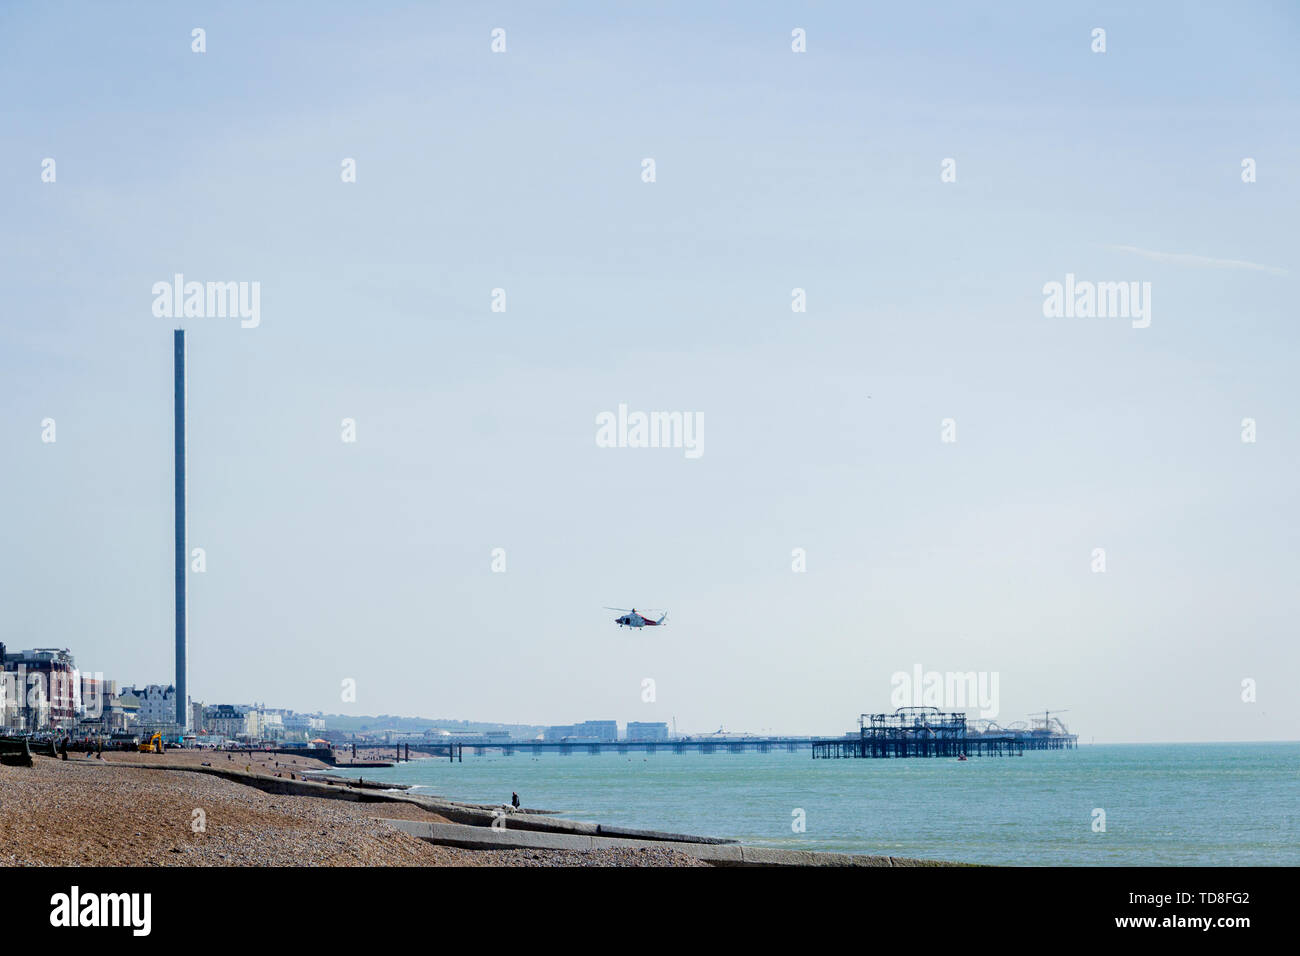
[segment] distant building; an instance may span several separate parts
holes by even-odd
[[[3,717],[10,729],[41,731],[72,729],[75,725],[80,704],[80,679],[69,649],[41,648],[10,653],[0,645],[0,651],[5,684]]]
[[[594,739],[601,742],[613,742],[618,740],[618,728],[617,721],[611,720],[600,720],[596,721],[587,721],[573,725],[572,737]]]
[[[16,729],[17,683],[5,668],[5,644],[0,641],[0,729]]]
[[[123,710],[128,715],[128,727],[140,733],[160,733],[169,738],[178,738],[187,731],[177,722],[176,689],[174,685],[151,684],[143,687],[133,686],[123,688],[120,697]],[[129,715],[133,708],[136,713],[136,719],[131,723]],[[186,703],[192,714],[194,703],[190,698]],[[136,705],[132,708],[129,698],[133,698]]]
[[[82,674],[78,729],[87,733],[106,734],[123,731],[138,712],[138,702],[135,697],[130,698],[134,705],[130,711],[122,705],[123,699],[119,692],[116,681],[102,679]]]
[[[284,736],[284,728],[282,715],[277,712],[267,710],[263,708],[249,709],[250,727],[253,737],[264,740],[281,740]]]
[[[259,708],[259,721],[263,738],[286,742],[302,743],[316,735],[304,721],[296,720],[297,715],[289,708],[268,708],[263,706]]]
[[[6,651],[4,642],[0,642],[0,729],[16,729],[17,682],[5,667]]]
[[[289,711],[282,714],[283,727],[286,741],[305,742],[319,737],[326,727],[323,717],[296,713]]]
[[[157,731],[163,730],[164,725],[176,725],[176,688],[172,685],[151,684],[142,688],[133,686],[124,690],[131,693],[139,702],[137,719],[141,727]]]
[[[102,715],[110,697],[116,697],[116,683],[83,673],[79,677],[80,686],[78,700],[77,717],[82,722],[98,720]]]
[[[669,735],[667,722],[651,722],[629,721],[626,728],[626,739],[630,741],[666,741]]]
[[[222,704],[204,708],[202,727],[210,734],[217,735],[231,739],[250,736],[247,710],[236,705]]]
[[[545,728],[542,735],[543,741],[552,742],[567,740],[587,742],[614,742],[618,740],[618,722],[612,721],[588,721],[567,725],[556,725]]]
[[[132,688],[124,688],[118,692],[117,701],[117,706],[121,708],[125,724],[127,728],[133,727],[138,721],[140,704],[139,700],[135,695]]]

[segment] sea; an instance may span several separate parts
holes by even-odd
[[[476,754],[468,746],[460,763],[431,757],[363,772],[367,779],[412,785],[414,792],[468,802],[506,804],[517,790],[525,807],[553,810],[570,819],[735,839],[754,846],[888,855],[995,865],[1137,866],[1156,865],[1300,865],[1300,743],[1200,744],[1081,745],[1074,751],[1035,751],[1016,757],[813,760],[808,749],[793,752],[678,754],[663,746],[655,753],[555,753]]]

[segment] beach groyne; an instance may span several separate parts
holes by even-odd
[[[660,840],[573,833],[539,832],[512,828],[513,819],[503,828],[483,827],[404,820],[383,820],[407,834],[437,845],[476,850],[508,850],[512,849],[589,851],[610,850],[648,851],[665,845]],[[950,866],[957,864],[878,855],[848,854],[745,846],[737,843],[707,843],[673,842],[672,849],[714,866],[770,866],[899,867]]]
[[[132,764],[136,772],[187,772],[218,777],[271,794],[312,797],[374,805],[376,824],[394,827],[427,843],[450,848],[480,851],[590,852],[616,850],[634,853],[668,848],[711,866],[812,866],[893,867],[960,866],[965,864],[882,855],[841,853],[745,846],[737,840],[561,819],[542,812],[455,802],[445,798],[357,787],[343,780],[331,783],[248,772],[240,769],[215,766],[166,767]],[[386,818],[383,806],[412,805],[430,813],[432,820]]]
[[[130,765],[141,772],[188,772],[212,775],[274,794],[305,796],[374,804],[395,803],[413,804],[455,823],[477,828],[488,828],[504,816],[510,829],[591,837],[611,836],[665,843],[685,842],[711,845],[734,844],[737,840],[613,826],[557,818],[551,815],[514,809],[508,806],[496,807],[459,803],[439,798],[407,793],[360,788],[344,783],[327,783],[250,773],[238,769],[213,766],[157,767],[145,765]]]
[[[333,765],[337,764],[337,758],[333,748],[282,747],[280,748],[265,748],[264,752],[280,755],[299,757],[316,760],[326,764]]]
[[[32,755],[28,739],[22,738],[0,737],[0,765],[32,767]]]

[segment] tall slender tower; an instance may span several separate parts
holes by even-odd
[[[174,333],[174,501],[175,524],[175,661],[176,721],[182,734],[189,730],[189,714],[187,684],[187,567],[188,563],[186,533],[186,438],[185,434],[186,414],[186,350],[184,329],[176,329]]]

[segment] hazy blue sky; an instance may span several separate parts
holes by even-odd
[[[129,683],[172,680],[171,332],[176,322],[152,315],[152,283],[172,278],[261,282],[261,326],[190,318],[190,537],[209,564],[190,584],[191,694],[209,703],[257,700],[300,709],[546,723],[676,719],[683,730],[846,731],[860,712],[887,709],[894,671],[997,671],[1003,719],[1058,707],[1085,740],[1293,739],[1300,735],[1297,632],[1297,225],[1300,221],[1299,13],[1293,4],[1077,4],[385,4],[49,4],[0,7],[0,450],[0,639],[12,647],[69,646],[83,667]],[[705,451],[597,448],[595,416],[618,407],[702,413]],[[1044,318],[1042,287],[1066,277],[1151,283],[1151,320]],[[603,605],[669,608],[668,628],[620,632]],[[357,680],[358,702],[340,703],[342,679]],[[792,288],[807,289],[808,312],[791,312]],[[207,53],[191,53],[191,28],[205,28]],[[340,182],[343,158],[357,159],[357,183]],[[489,51],[494,27],[507,30],[507,53]],[[490,571],[494,547],[507,549],[507,573]],[[791,572],[794,547],[807,549],[807,573]],[[489,311],[496,287],[507,289],[507,313]],[[807,53],[791,52],[793,28],[807,30]],[[957,442],[940,441],[942,419],[957,420]],[[657,182],[641,182],[642,158],[656,159]],[[1093,27],[1107,30],[1105,54],[1091,52]],[[1256,159],[1258,182],[1242,183],[1244,157]],[[41,182],[43,158],[56,159],[57,182]],[[957,182],[939,181],[946,157],[957,160]],[[345,417],[357,420],[358,441],[340,441]],[[1258,702],[1241,702],[1245,678],[1258,681]],[[1258,441],[1241,442],[1245,417],[1257,420]],[[40,440],[45,417],[57,420],[57,442]]]

